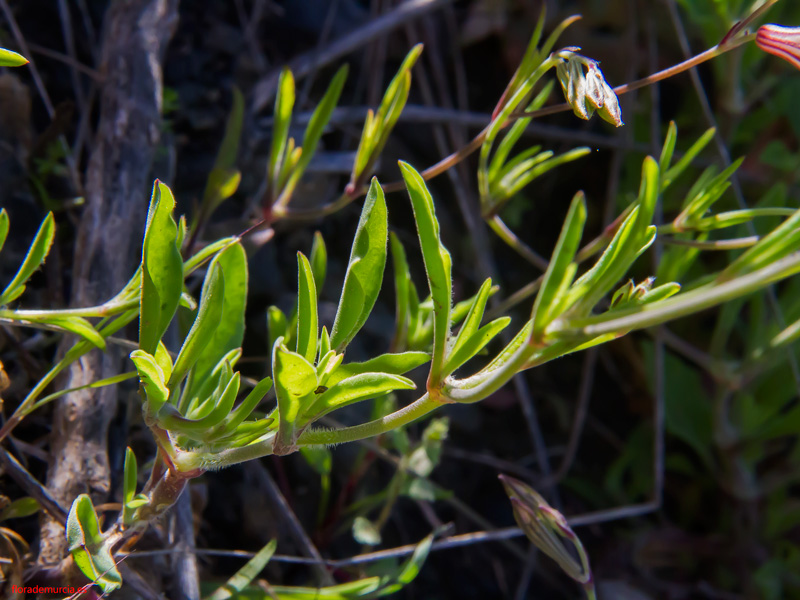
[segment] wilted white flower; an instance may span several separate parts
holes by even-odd
[[[624,124],[621,118],[621,113],[617,96],[613,89],[606,81],[596,61],[576,53],[581,49],[576,47],[569,47],[556,52],[555,56],[561,59],[556,68],[558,78],[567,101],[577,116],[583,119],[588,120],[596,110],[604,120],[618,127]]]

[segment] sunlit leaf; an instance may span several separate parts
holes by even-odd
[[[55,233],[55,224],[53,214],[49,212],[41,225],[26,255],[15,276],[0,295],[0,306],[10,303],[22,294],[25,289],[25,284],[30,277],[43,263],[51,247]],[[7,215],[4,220],[6,232],[8,228]]]
[[[170,189],[160,181],[156,180],[148,214],[142,253],[142,270],[140,312],[139,348],[150,354],[154,354],[158,344],[170,323],[177,309],[183,286],[183,263],[177,243],[178,229],[172,215],[174,209],[175,201]]]
[[[363,325],[373,308],[381,287],[386,260],[388,231],[387,211],[383,192],[376,178],[373,178],[356,231],[340,300],[330,337],[331,347],[341,353]]]

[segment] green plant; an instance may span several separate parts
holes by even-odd
[[[309,258],[299,251],[296,308],[288,318],[276,308],[270,311],[271,372],[241,395],[244,379],[236,369],[241,354],[248,281],[246,254],[239,237],[220,239],[194,252],[204,221],[238,186],[240,174],[234,169],[241,121],[241,100],[237,95],[224,141],[193,226],[174,216],[175,201],[169,188],[156,180],[148,213],[140,268],[117,296],[100,306],[54,312],[4,308],[23,294],[26,282],[45,259],[55,233],[52,214],[45,219],[15,277],[0,295],[0,319],[13,324],[68,331],[82,338],[30,393],[0,431],[0,440],[34,410],[70,390],[42,396],[45,388],[66,366],[95,347],[104,349],[109,336],[139,318],[138,349],[130,353],[132,371],[90,386],[109,385],[138,376],[144,421],[159,448],[147,484],[139,491],[137,460],[129,448],[125,459],[122,511],[104,532],[88,495],[74,501],[67,522],[68,543],[77,566],[108,593],[122,584],[113,555],[173,506],[189,481],[205,472],[270,455],[282,455],[391,433],[447,404],[478,402],[493,394],[520,372],[577,351],[720,304],[729,303],[800,272],[800,212],[773,206],[708,214],[726,189],[738,163],[720,173],[705,171],[687,193],[680,214],[671,223],[653,223],[657,203],[711,139],[705,134],[676,162],[677,128],[672,124],[660,155],[643,160],[638,194],[605,235],[581,247],[587,210],[583,193],[575,194],[545,273],[528,287],[527,296],[537,293],[527,319],[499,351],[492,342],[512,323],[507,315],[483,322],[493,283],[486,279],[474,296],[454,306],[451,257],[441,240],[435,204],[424,178],[437,170],[421,173],[402,161],[400,167],[411,204],[430,296],[422,301],[410,277],[405,250],[397,237],[390,236],[384,189],[374,177],[367,188],[335,317],[330,327],[319,324],[318,293],[325,279],[327,249],[318,236]],[[558,34],[572,21],[564,22],[541,47],[542,19],[518,71],[503,96],[488,127],[469,146],[479,153],[478,178],[483,214],[497,232],[504,230],[497,214],[508,199],[542,173],[582,157],[587,150],[578,149],[558,157],[535,146],[508,160],[525,127],[543,106],[551,88],[535,89],[546,73],[554,68],[570,107],[583,119],[595,112],[618,127],[622,123],[616,96],[593,61],[570,49],[552,52]],[[310,160],[341,93],[347,70],[337,72],[306,130],[301,147],[287,136],[294,102],[294,80],[288,69],[282,73],[275,109],[274,136],[267,170],[266,225],[291,216],[291,195]],[[408,96],[412,67],[422,49],[416,46],[406,57],[376,113],[368,113],[349,184],[341,198],[318,213],[325,214],[359,198]],[[363,362],[345,362],[347,349],[373,310],[383,283],[388,244],[393,257],[397,315],[392,351]],[[425,388],[412,403],[359,425],[332,429],[319,425],[323,418],[350,405],[417,387],[407,373],[427,364]],[[413,578],[431,545],[426,537],[409,563],[388,578],[364,580],[346,587],[328,588],[326,597],[359,597],[389,594]],[[581,547],[573,533],[532,491],[507,480],[520,521],[546,520],[551,542],[553,532]],[[658,287],[651,279],[618,287],[637,259],[653,244],[657,234],[679,241],[658,264]],[[271,543],[212,598],[266,594],[247,586],[275,552]],[[686,272],[700,250],[719,248],[747,248],[720,271],[690,279]],[[765,217],[786,218],[763,237],[707,242],[707,234]],[[444,433],[436,420],[420,447],[397,443],[409,464],[419,452],[427,454],[430,469]],[[191,312],[194,320],[176,353],[163,340],[180,309]],[[702,56],[704,61],[754,38],[739,25],[724,43]],[[192,298],[184,282],[187,276],[203,267],[206,271],[199,299]],[[379,523],[357,522],[362,541],[381,533]],[[591,581],[588,562],[581,550],[582,565],[571,574],[584,585]],[[797,327],[790,326],[771,341],[774,347],[794,340]],[[319,592],[274,588],[276,595],[296,598]],[[259,407],[274,387],[275,405],[263,413]],[[0,212],[0,242],[9,230],[8,216]],[[400,477],[391,491],[396,497],[410,480]],[[495,145],[503,129],[516,119],[506,135]],[[551,543],[552,555],[568,561]],[[491,346],[491,359],[481,356]]]

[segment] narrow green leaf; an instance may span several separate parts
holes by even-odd
[[[358,402],[364,401],[397,389],[416,389],[415,384],[410,380],[402,376],[383,373],[363,373],[343,379],[319,395],[313,403],[302,414],[304,420],[315,420],[333,411]]]
[[[341,296],[330,338],[331,347],[341,353],[364,324],[374,306],[381,287],[386,260],[388,230],[387,211],[383,192],[376,178],[373,178],[364,205],[355,235]]]
[[[273,346],[276,340],[281,337],[286,337],[288,333],[288,325],[286,316],[277,306],[270,306],[267,310],[267,324],[268,336],[270,347]]]
[[[376,145],[377,132],[374,130],[375,120],[374,110],[368,109],[358,146],[352,170],[350,183],[354,186],[357,181],[361,178],[365,171],[371,155],[372,149]]]
[[[466,343],[478,330],[484,314],[486,303],[490,295],[491,287],[491,279],[487,279],[482,285],[475,297],[463,324],[448,354],[447,363],[445,369],[445,375],[450,373],[458,367],[453,366],[452,356],[458,354],[460,350]]]
[[[19,268],[15,276],[0,296],[0,306],[10,303],[22,294],[25,289],[25,284],[30,277],[43,263],[51,247],[55,233],[55,224],[52,211],[46,217],[40,226],[25,258]],[[6,232],[8,228],[8,220],[6,215],[5,224]]]
[[[168,380],[171,375],[173,367],[172,359],[169,352],[163,342],[159,342],[156,352],[154,356],[156,362],[163,372],[164,373],[165,381]]]
[[[289,68],[284,68],[281,73],[278,86],[278,92],[275,105],[270,160],[268,170],[269,180],[272,186],[277,186],[279,179],[283,172],[284,162],[288,140],[288,135],[292,111],[295,99],[295,87],[294,78]],[[274,194],[278,193],[280,189],[273,189]]]
[[[2,250],[4,243],[6,239],[10,224],[8,214],[4,208],[0,210],[0,250]]]
[[[0,66],[5,67],[16,67],[23,66],[29,63],[29,60],[17,53],[4,48],[0,48]]]
[[[302,143],[302,151],[299,155],[297,162],[285,186],[285,190],[291,193],[313,157],[319,142],[338,102],[348,73],[348,65],[342,65],[331,81],[323,97],[317,106],[307,126]],[[324,278],[317,280],[321,285]]]
[[[392,341],[392,349],[405,349],[408,337],[411,318],[409,306],[409,288],[412,284],[408,265],[404,249],[398,237],[392,232],[390,236],[390,244],[394,274],[396,310],[395,325],[395,331]]]
[[[331,81],[323,97],[314,112],[309,122],[303,138],[303,156],[300,163],[304,169],[310,160],[323,133],[339,100],[343,87],[348,75],[349,67],[345,64],[340,67]]]
[[[208,441],[216,436],[212,429],[221,424],[225,418],[229,416],[240,386],[240,375],[237,371],[227,382],[222,377],[221,382],[227,384],[217,398],[206,400],[201,409],[192,414],[192,418],[184,416],[171,404],[166,404],[162,407],[157,416],[160,426],[166,430],[183,434],[194,440]],[[206,405],[210,405],[207,409]]]
[[[109,593],[120,587],[122,581],[108,547],[103,543],[104,539],[99,528],[99,523],[90,498],[87,494],[81,494],[73,503],[68,516],[66,527],[66,532],[68,547],[78,568],[91,580],[100,585],[104,592]]]
[[[330,340],[327,329],[324,325],[320,335],[318,356],[320,361],[325,356],[331,351]]]
[[[223,356],[240,347],[243,341],[248,283],[247,256],[241,244],[237,243],[226,248],[214,257],[209,266],[209,272],[219,266],[223,275],[224,285],[221,314],[217,325],[211,333],[211,339],[199,354],[194,365],[190,370],[188,382],[184,394],[193,395],[208,375],[219,363]]]
[[[215,437],[221,437],[232,432],[242,423],[248,418],[272,387],[272,379],[268,377],[261,380],[245,398],[224,420],[215,433]]]
[[[749,273],[766,266],[786,256],[800,247],[800,210],[797,210],[794,214],[739,257],[724,270],[717,278],[721,281],[728,280],[745,273]]]
[[[181,413],[196,418],[201,415],[196,411],[198,404],[208,400],[216,394],[220,394],[233,374],[233,368],[241,357],[241,349],[237,348],[227,353],[202,380],[197,380],[197,384],[191,388],[187,385],[183,386],[182,393],[177,405]],[[176,404],[175,398],[171,398],[171,404]]]
[[[417,44],[407,54],[394,77],[387,88],[377,112],[369,111],[367,116],[352,173],[351,182],[354,184],[366,176],[388,140],[389,136],[407,101],[411,83],[411,70],[422,51],[422,44]]]
[[[206,600],[225,600],[236,597],[253,581],[264,568],[272,557],[277,547],[277,540],[273,539],[254,556],[233,576],[223,585],[206,598]]]
[[[275,419],[271,418],[265,418],[257,421],[248,421],[240,424],[232,435],[217,441],[222,444],[221,451],[230,447],[240,447],[248,445],[263,437],[273,429],[272,425]]]
[[[333,385],[346,378],[355,375],[365,373],[385,373],[398,375],[406,373],[430,361],[430,355],[424,352],[410,351],[409,352],[384,354],[361,363],[349,363],[343,364],[336,369],[328,381],[327,385]]]
[[[172,215],[174,209],[175,201],[170,189],[156,179],[148,214],[142,253],[139,347],[150,355],[155,353],[158,343],[169,325],[177,309],[183,286],[183,263],[177,243],[178,229]]]
[[[326,386],[330,375],[336,370],[343,360],[344,356],[343,354],[337,354],[334,350],[330,350],[321,357],[316,367],[316,371],[320,386]]]
[[[123,525],[130,525],[133,520],[133,512],[132,507],[128,505],[134,498],[136,494],[138,470],[136,458],[134,453],[130,447],[127,446],[124,464],[123,481],[123,501],[122,505],[123,511]]]
[[[676,282],[670,282],[659,286],[658,286],[647,292],[644,295],[639,301],[642,304],[646,304],[660,301],[670,297],[681,291],[681,285]]]
[[[225,281],[220,264],[215,264],[207,274],[203,286],[197,316],[179,352],[168,383],[169,389],[174,389],[179,384],[202,355],[205,348],[214,337],[215,332],[221,321],[224,304],[224,297]]]
[[[674,182],[686,169],[703,149],[713,138],[716,132],[715,128],[711,128],[704,133],[689,149],[674,166],[668,168],[661,180],[661,189],[662,191]]]
[[[13,501],[4,508],[0,513],[0,522],[11,519],[18,518],[23,518],[35,514],[40,508],[39,502],[35,498],[29,497],[23,497]]]
[[[468,338],[466,338],[463,344],[449,355],[446,371],[451,372],[457,369],[479,353],[483,348],[512,322],[510,317],[501,317],[490,322],[481,328]]]
[[[99,524],[91,499],[87,494],[80,494],[73,503],[70,510],[66,526],[66,534],[70,550],[81,545],[86,546],[98,544],[102,541]]]
[[[298,251],[298,306],[297,329],[297,346],[296,351],[306,359],[309,363],[313,364],[317,354],[318,324],[317,292],[311,266],[308,260],[302,253]]]
[[[433,322],[434,332],[431,378],[434,382],[438,380],[444,365],[446,346],[450,331],[452,287],[451,278],[451,256],[442,244],[440,238],[439,224],[436,218],[433,200],[421,175],[407,163],[400,162],[401,171],[407,187],[411,201],[423,256],[430,291],[434,306],[433,310],[434,318]]]
[[[296,422],[309,398],[318,387],[318,382],[314,367],[301,355],[287,349],[279,338],[274,346],[272,367],[280,419],[279,435],[276,445],[279,443],[286,451],[293,447],[297,435]]]
[[[558,315],[555,311],[561,304],[561,300],[558,296],[571,281],[568,281],[570,271],[569,266],[573,261],[581,239],[586,218],[586,207],[584,194],[579,192],[573,199],[559,238],[546,271],[532,311],[532,318],[533,324],[532,335],[534,339],[540,341],[548,324]]]
[[[674,121],[670,121],[663,145],[659,161],[659,169],[663,177],[670,167],[677,139],[677,127]],[[661,186],[663,190],[663,180]]]
[[[203,209],[206,215],[210,215],[221,203],[235,194],[241,182],[241,172],[233,168],[213,168],[209,174],[203,201],[204,206]]]
[[[326,278],[327,270],[327,249],[321,233],[319,231],[315,232],[310,255],[310,263],[316,287],[318,291],[322,290]]]
[[[142,350],[136,350],[131,353],[130,357],[136,367],[141,383],[144,388],[148,404],[146,408],[147,412],[151,415],[155,415],[162,406],[168,401],[170,393],[166,385],[167,380],[163,371],[153,356]]]
[[[106,343],[104,337],[95,329],[89,321],[81,317],[75,316],[41,315],[43,316],[27,316],[21,321],[33,323],[39,323],[60,328],[75,334],[94,345],[95,347],[106,350]],[[15,319],[13,312],[9,318]]]

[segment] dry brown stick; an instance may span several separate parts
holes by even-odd
[[[86,189],[86,206],[78,232],[73,275],[73,304],[82,306],[95,304],[120,290],[134,271],[147,207],[152,162],[159,139],[162,86],[160,63],[177,20],[177,0],[119,0],[110,5],[105,21],[100,71],[104,76],[100,94],[100,119],[89,162]],[[58,402],[55,409],[47,487],[62,505],[67,506],[80,494],[88,492],[98,504],[105,501],[110,488],[107,450],[108,426],[116,410],[116,387],[111,386],[70,393]],[[117,350],[90,353],[71,366],[63,385],[75,387],[119,373],[122,360]],[[57,566],[67,553],[63,526],[55,520],[44,520],[42,528],[39,561],[41,565]]]

